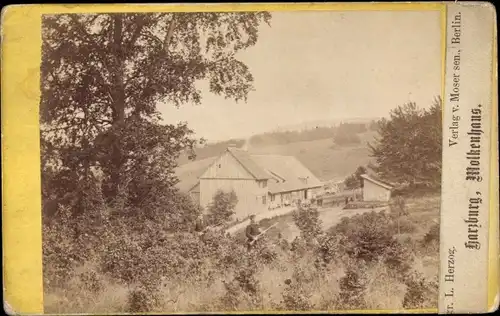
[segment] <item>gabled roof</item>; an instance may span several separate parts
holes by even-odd
[[[393,188],[392,186],[388,184],[381,180],[377,179],[376,179],[372,176],[366,175],[368,174],[364,174],[360,176],[362,177],[362,178],[367,180],[388,190],[392,190]]]
[[[247,152],[243,150],[234,147],[230,147],[226,150],[253,176],[257,180],[271,179],[271,175],[265,171],[257,164],[255,162]]]
[[[236,148],[230,147],[226,150],[243,166],[256,180],[276,180],[268,182],[268,189],[270,193],[288,192],[310,188],[322,187],[322,183],[316,176],[293,156],[269,155],[251,155],[246,151]],[[178,185],[179,189],[186,192],[194,188],[205,171],[216,161],[218,157],[213,157],[181,166],[176,170],[179,178],[183,179]]]
[[[260,166],[270,174],[279,175],[277,176],[285,181],[275,182],[271,182],[268,184],[269,192],[274,193],[294,191],[309,188],[321,187],[322,183],[315,175],[293,156],[269,155],[251,155],[251,158]]]

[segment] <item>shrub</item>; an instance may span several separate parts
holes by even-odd
[[[340,308],[345,309],[362,309],[366,306],[365,297],[365,293],[367,289],[368,281],[364,265],[360,265],[358,266],[350,266],[346,272],[345,276],[341,278],[340,283],[340,292],[338,296],[338,304]]]
[[[418,227],[407,217],[399,217],[394,220],[391,224],[390,229],[394,232],[398,234],[401,234],[412,233],[416,232]]]
[[[347,242],[345,235],[341,234],[326,234],[320,241],[319,247],[317,249],[317,257],[321,263],[326,265],[332,262],[335,263],[341,263],[344,257],[347,253],[345,246]]]
[[[424,244],[428,245],[432,243],[433,242],[439,242],[440,238],[440,227],[439,223],[436,223],[432,225],[429,230],[425,235],[423,239]]]
[[[297,282],[294,282],[290,280],[290,282],[287,282],[286,286],[282,294],[283,299],[282,301],[283,309],[290,311],[306,311],[314,309],[314,306],[310,303],[310,299],[312,295],[311,291],[305,290],[301,283]]]
[[[262,299],[260,295],[261,290],[260,283],[256,277],[258,269],[257,261],[253,260],[248,260],[246,263],[237,269],[231,282],[225,282],[224,284],[226,291],[225,295],[221,299],[223,309],[236,310],[243,304],[252,309],[257,307],[262,303]]]
[[[129,292],[128,303],[128,311],[132,313],[143,312],[148,312],[153,311],[155,307],[159,305],[160,297],[156,291],[139,286],[135,288]]]
[[[322,231],[321,225],[321,221],[319,218],[319,211],[315,208],[306,208],[299,206],[297,210],[294,211],[293,216],[294,221],[295,225],[299,228],[301,237],[303,238],[306,243],[310,243],[321,235]]]
[[[346,255],[355,260],[361,261],[369,264],[383,260],[394,272],[405,274],[412,262],[412,249],[405,247],[394,238],[394,233],[391,227],[391,217],[384,212],[379,213],[372,211],[372,212],[354,216],[350,218],[343,218],[339,224],[329,231],[329,235],[343,234],[345,238],[342,242]]]
[[[437,291],[438,287],[437,282],[433,281],[429,282],[419,273],[413,272],[406,278],[405,282],[407,289],[403,301],[403,307],[408,309],[412,309],[427,308],[435,305],[438,295]]]
[[[219,189],[215,194],[211,203],[208,208],[208,220],[210,224],[215,226],[222,225],[230,221],[232,216],[236,213],[234,211],[238,201],[238,199],[235,192],[233,191],[226,193]]]

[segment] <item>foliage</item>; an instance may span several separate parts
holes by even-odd
[[[403,292],[397,304],[402,304],[405,295],[408,306],[421,306],[433,307],[433,283],[428,280],[420,282],[412,267],[412,254],[417,250],[414,245],[395,239],[394,219],[391,214],[380,214],[373,212],[346,219],[324,234],[321,230],[315,238],[318,242],[317,246],[307,245],[302,237],[298,237],[296,245],[303,244],[301,250],[290,251],[273,245],[280,243],[263,237],[254,250],[248,254],[245,244],[216,232],[211,232],[202,237],[188,232],[164,235],[159,226],[150,221],[140,234],[130,234],[138,225],[126,220],[107,223],[100,241],[95,241],[93,246],[97,248],[94,256],[81,260],[95,263],[91,270],[84,273],[78,271],[79,262],[59,271],[70,271],[70,278],[79,280],[80,287],[85,287],[85,293],[99,293],[108,286],[103,280],[112,280],[129,288],[123,308],[123,312],[138,311],[171,311],[175,308],[180,311],[263,310],[268,291],[278,291],[277,295],[266,306],[279,309],[306,310],[326,308],[349,309],[366,307],[379,284],[370,285],[377,275],[376,266],[382,264],[390,272],[390,284],[383,284],[388,287],[406,285],[408,294]],[[176,302],[163,308],[166,301],[172,299],[172,293],[161,293],[165,285],[177,284],[176,296],[191,288],[210,293],[211,301],[198,301],[193,306],[175,307]],[[338,282],[338,289],[329,294],[324,291]],[[211,288],[219,279],[223,281],[221,289]],[[61,277],[52,272],[45,277],[51,280]],[[69,280],[61,283],[61,289],[68,289]],[[335,277],[334,282],[328,285],[322,280]],[[53,283],[44,289],[52,292],[56,289]],[[75,250],[57,250],[51,243],[53,250],[75,252]],[[263,270],[270,270],[268,274],[262,276]],[[325,296],[318,300],[319,291]],[[58,260],[67,260],[63,255]],[[77,245],[83,247],[84,241]],[[86,311],[82,304],[81,311]],[[285,281],[282,287],[277,286]]]
[[[406,278],[405,282],[407,289],[403,301],[403,307],[407,309],[417,309],[428,308],[434,304],[437,300],[438,294],[438,285],[435,280],[431,281],[426,280],[420,273],[412,273]]]
[[[377,120],[373,120],[369,123],[368,128],[368,130],[374,131],[378,131],[379,127],[379,121]]]
[[[299,131],[281,131],[269,132],[251,136],[250,143],[255,146],[262,146],[281,145],[299,142],[330,138],[335,131],[337,127],[316,127],[316,128]]]
[[[368,281],[366,273],[364,266],[359,268],[350,267],[346,272],[345,276],[340,280],[340,287],[339,300],[338,304],[344,309],[363,309],[366,305],[365,298],[367,287]]]
[[[440,227],[439,223],[434,223],[424,237],[423,242],[427,245],[433,242],[439,242],[440,234]]]
[[[236,213],[234,211],[238,201],[238,199],[235,192],[233,191],[226,193],[219,189],[214,195],[212,203],[208,207],[208,222],[212,225],[217,226],[222,225],[230,221],[232,216]]]
[[[365,123],[356,123],[342,122],[336,127],[336,131],[339,132],[349,134],[354,134],[363,133],[367,131],[367,127]]]
[[[185,124],[173,125],[162,125],[156,107],[160,101],[177,106],[188,103],[200,103],[201,95],[195,84],[200,80],[208,81],[211,92],[236,100],[245,100],[252,89],[253,78],[247,66],[234,57],[236,53],[254,45],[258,37],[258,27],[262,22],[269,23],[270,14],[265,12],[225,13],[198,13],[61,14],[44,16],[42,26],[41,100],[40,107],[43,176],[50,175],[44,181],[52,190],[44,190],[44,213],[50,214],[55,211],[45,208],[61,202],[73,206],[83,192],[79,188],[82,181],[99,182],[106,200],[119,209],[131,204],[147,203],[166,187],[170,189],[176,180],[172,175],[180,152],[191,152],[196,142],[192,138],[192,132]]]
[[[361,143],[361,140],[358,134],[366,132],[367,130],[366,124],[358,123],[340,123],[335,129],[333,136],[333,141],[335,145],[341,146],[357,144]]]
[[[311,291],[306,290],[302,284],[302,283],[295,281],[287,282],[285,289],[282,294],[283,299],[282,304],[285,310],[290,311],[309,311],[315,308],[310,302],[310,298],[312,295]]]
[[[406,205],[406,200],[401,196],[396,196],[391,200],[390,209],[390,213],[391,217],[394,222],[393,228],[394,227],[398,234],[405,233],[410,233],[414,232],[417,228],[412,222],[408,220],[408,213]]]
[[[359,166],[354,173],[345,179],[344,182],[346,189],[351,190],[357,189],[363,187],[363,180],[361,176],[361,175],[366,174],[367,171],[365,167],[361,166]]]
[[[293,212],[293,217],[295,225],[299,228],[301,237],[307,242],[305,243],[310,243],[314,241],[314,239],[320,235],[322,230],[321,226],[321,222],[317,208],[305,207],[300,206]]]
[[[362,215],[358,215],[351,218],[343,218],[341,222],[328,233],[331,235],[340,234],[344,235],[343,246],[348,256],[358,261],[367,264],[382,261],[399,274],[404,274],[410,268],[411,258],[411,251],[398,242],[394,237],[395,233],[391,228],[391,217],[384,212],[378,213],[373,211]]]
[[[158,302],[145,301],[145,297],[153,297],[160,287],[162,278],[180,275],[193,279],[212,278],[210,263],[228,264],[224,251],[235,250],[223,236],[208,236],[203,240],[190,233],[192,223],[202,210],[174,188],[177,181],[174,172],[180,154],[192,156],[197,142],[187,124],[170,125],[162,123],[157,107],[160,102],[176,106],[201,103],[201,94],[196,83],[201,80],[207,81],[211,92],[238,101],[245,101],[252,90],[253,78],[247,66],[236,58],[237,53],[256,44],[259,24],[269,23],[270,14],[266,12],[230,13],[194,13],[61,14],[44,16],[42,23],[41,99],[40,104],[43,212],[44,230],[43,242],[45,290],[56,291],[64,289],[71,280],[78,279],[98,292],[99,282],[91,275],[75,273],[79,266],[92,263],[97,274],[135,289],[129,296],[129,310],[149,309]]]
[[[379,137],[374,144],[369,144],[372,154],[376,161],[373,168],[384,178],[397,183],[412,185],[420,183],[430,186],[439,187],[441,179],[442,124],[441,119],[441,99],[437,97],[430,109],[419,109],[415,103],[409,103],[392,110],[389,119],[384,119],[379,122]]]

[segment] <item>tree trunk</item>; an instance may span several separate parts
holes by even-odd
[[[111,152],[111,197],[119,208],[123,207],[123,203],[122,172],[124,161],[120,132],[124,129],[125,111],[124,71],[125,62],[122,43],[123,19],[121,15],[115,14],[113,17],[113,38],[112,47],[114,59],[113,68],[110,73],[113,73],[113,83],[112,125],[114,133],[114,141]]]

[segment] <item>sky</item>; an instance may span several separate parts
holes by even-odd
[[[419,107],[429,107],[434,97],[441,94],[441,48],[440,15],[438,11],[308,12],[272,12],[271,26],[264,24],[259,28],[259,38],[256,45],[236,56],[248,65],[254,77],[254,91],[249,94],[247,102],[236,102],[211,94],[204,83],[199,83],[203,98],[200,106],[188,104],[177,108],[168,104],[159,104],[158,108],[167,124],[187,121],[198,137],[213,141],[244,137],[290,125],[311,121],[382,117],[387,116],[390,110],[409,101],[416,102]]]

